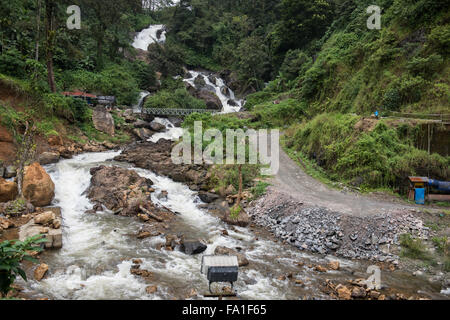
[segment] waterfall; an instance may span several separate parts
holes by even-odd
[[[143,50],[147,51],[149,45],[156,42],[159,43],[164,43],[166,39],[166,31],[164,30],[165,26],[163,25],[150,25],[149,28],[143,30],[137,34],[132,45],[134,48]],[[158,31],[161,32],[158,39]]]

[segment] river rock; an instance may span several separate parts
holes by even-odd
[[[185,183],[190,186],[195,185],[200,189],[204,190],[207,184],[209,175],[206,166],[198,165],[177,165],[173,163],[171,156],[171,151],[174,144],[171,140],[161,139],[156,143],[150,142],[145,142],[137,144],[133,144],[126,147],[120,155],[114,158],[115,161],[128,162],[133,164],[137,167],[147,169],[152,171],[159,175],[166,176],[177,182]]]
[[[15,226],[13,222],[8,219],[0,217],[0,228],[4,229],[8,229],[11,228]]]
[[[100,166],[91,169],[91,184],[87,191],[88,198],[93,202],[101,204],[111,211],[116,212],[120,211],[120,215],[125,216],[131,216],[136,215],[141,212],[139,206],[142,204],[151,204],[151,196],[147,194],[153,183],[150,179],[144,178],[138,175],[135,171],[117,167]]]
[[[0,177],[0,202],[7,202],[13,200],[17,197],[18,192],[18,188],[16,183],[11,181],[8,181]]]
[[[26,199],[31,202],[34,206],[39,207],[50,205],[54,197],[55,185],[50,177],[42,167],[39,163],[35,162],[32,165],[25,167],[24,173],[23,186],[23,194]]]
[[[179,126],[180,128],[183,122],[183,119],[181,118],[173,117],[169,117],[168,119],[174,126],[175,127],[179,128]]]
[[[145,128],[151,130],[151,123],[140,119],[139,119],[137,120],[133,123],[133,126],[136,128]]]
[[[203,77],[204,76],[200,74],[195,78],[194,83],[196,87],[197,88],[201,88],[205,86],[206,86],[206,82]]]
[[[200,200],[206,203],[211,203],[218,199],[219,197],[219,195],[210,192],[200,191],[198,194]]]
[[[16,177],[17,173],[17,169],[16,166],[12,165],[10,165],[5,168],[4,177],[4,178],[8,179],[11,178]]]
[[[58,249],[62,247],[62,238],[61,219],[61,208],[57,207],[50,208],[46,208],[46,211],[38,213],[35,217],[19,228],[19,238],[21,242],[28,238],[36,235],[43,234],[47,241],[44,243],[44,247],[48,249]],[[36,218],[38,218],[39,224],[36,222]]]
[[[238,253],[237,251],[230,248],[225,247],[221,246],[217,246],[214,252],[215,255],[224,255],[237,256],[239,266],[246,266],[250,263],[249,262],[245,255],[241,253]]]
[[[203,252],[207,249],[207,246],[199,241],[195,240],[194,241],[188,240],[182,241],[182,242],[179,250],[186,254],[191,255],[199,254]]]
[[[366,290],[362,287],[354,287],[352,290],[351,297],[354,298],[365,298],[366,296]]]
[[[152,294],[156,292],[157,290],[157,286],[153,285],[155,286],[147,286],[146,289],[147,294]]]
[[[154,121],[153,120],[150,124],[150,129],[156,132],[164,132],[166,131],[166,127],[162,124],[158,122]]]
[[[195,97],[202,100],[206,102],[207,109],[216,110],[222,110],[223,106],[218,96],[214,93],[205,89],[200,89],[202,90],[197,91],[195,95]]]
[[[243,208],[241,210],[237,217],[233,217],[232,218],[230,209],[228,209],[224,214],[221,219],[228,224],[242,227],[246,227],[249,225],[250,221],[250,217]]]
[[[341,284],[340,283],[337,287],[336,285],[336,290],[338,294],[339,299],[344,300],[350,300],[352,292],[345,286]]]
[[[36,268],[34,272],[34,276],[35,280],[40,281],[43,279],[49,268],[47,264],[43,263]]]
[[[340,265],[339,261],[331,261],[330,263],[329,261],[328,267],[329,269],[334,270],[339,270],[340,266]]]
[[[57,152],[44,152],[40,154],[38,159],[40,164],[42,165],[46,165],[58,162],[60,158],[60,154]]]
[[[220,89],[220,90],[222,94],[226,96],[230,96],[230,91],[228,87],[224,86]]]
[[[101,131],[111,136],[114,136],[115,132],[115,127],[114,120],[112,116],[105,108],[101,106],[97,106],[94,110],[93,112],[92,119],[94,126],[97,130]]]
[[[53,222],[56,218],[54,213],[51,211],[46,211],[35,216],[34,219],[34,220],[36,224],[47,225],[53,224]]]
[[[154,133],[154,132],[149,129],[145,128],[137,128],[132,130],[133,134],[139,139],[144,141],[149,139]]]
[[[235,107],[239,106],[238,105],[238,104],[235,100],[231,99],[230,99],[227,101],[228,105]]]

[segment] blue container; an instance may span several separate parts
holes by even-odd
[[[415,191],[415,203],[418,204],[425,204],[425,188],[416,188]]]

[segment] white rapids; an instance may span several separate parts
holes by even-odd
[[[196,87],[194,80],[199,76],[203,78],[207,86],[214,88],[214,92],[219,98],[223,106],[222,113],[238,112],[241,108],[243,104],[243,100],[237,100],[233,91],[228,87],[226,85],[223,79],[219,78],[220,77],[213,76],[215,80],[215,83],[211,82],[209,76],[204,73],[196,71],[191,71],[190,69],[189,73],[193,76],[190,78],[182,80],[195,87]],[[231,101],[234,101],[236,105],[232,105]]]
[[[49,275],[40,282],[32,280],[22,285],[38,294],[57,299],[156,299],[187,298],[191,289],[196,289],[199,294],[206,292],[208,286],[206,278],[200,273],[201,255],[190,256],[178,251],[157,250],[156,245],[165,241],[163,236],[139,240],[134,236],[142,225],[136,218],[114,216],[111,212],[101,212],[94,214],[84,213],[93,206],[84,193],[90,182],[90,168],[100,165],[116,165],[133,169],[140,175],[153,180],[156,191],[152,197],[153,202],[164,206],[179,214],[179,228],[187,236],[207,241],[208,248],[205,254],[212,254],[217,246],[238,247],[243,248],[253,268],[240,270],[239,279],[235,286],[242,299],[282,299],[297,298],[285,281],[278,280],[272,275],[281,272],[280,263],[274,263],[282,256],[290,261],[300,259],[304,255],[295,250],[280,251],[278,245],[272,241],[259,239],[248,229],[227,226],[218,219],[198,207],[201,202],[193,191],[186,186],[143,169],[133,168],[128,164],[108,161],[121,152],[107,152],[77,155],[73,158],[46,167],[56,186],[56,193],[54,204],[62,208],[63,225],[63,248],[58,251],[45,252],[44,260],[50,267]],[[149,284],[140,278],[130,273],[133,257],[144,260],[141,268],[151,271],[156,275],[158,290],[153,294],[147,294],[145,289]],[[168,191],[168,199],[164,203],[155,196],[163,190]],[[230,235],[224,236],[221,230],[227,230]]]
[[[143,50],[147,51],[149,45],[153,43],[164,43],[166,39],[166,32],[164,29],[165,25],[150,25],[148,28],[143,30],[137,34],[132,44],[134,48]],[[158,31],[161,31],[160,36],[158,39]]]

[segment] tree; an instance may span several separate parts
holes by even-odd
[[[54,16],[55,12],[55,4],[54,0],[45,0],[45,15],[46,37],[46,57],[48,78],[48,82],[51,92],[56,92],[56,87],[54,73],[53,58],[54,44],[56,36]]]
[[[331,0],[282,0],[280,7],[280,12],[281,18],[277,29],[278,36],[282,39],[281,50],[285,52],[290,49],[302,48],[312,40],[321,37],[331,23],[333,16],[333,6]]]

